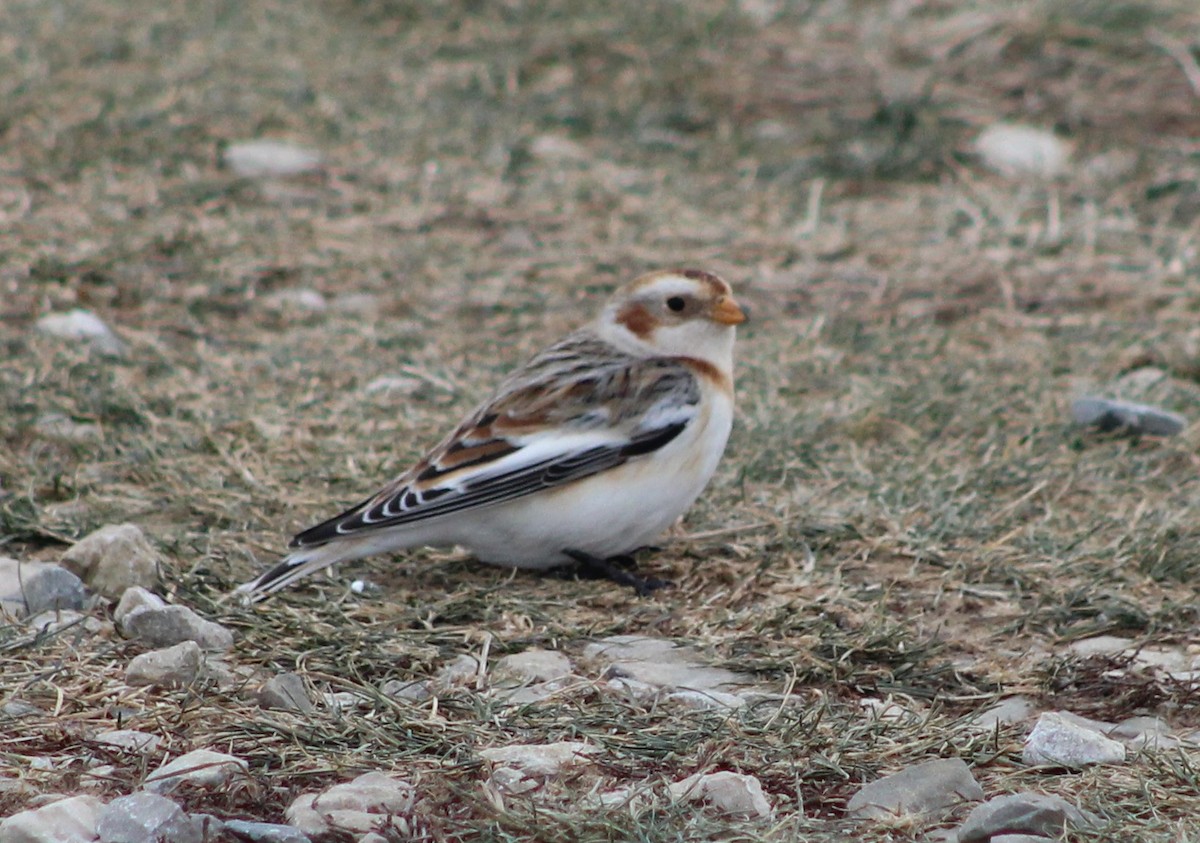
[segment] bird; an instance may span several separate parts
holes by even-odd
[[[583,573],[607,577],[644,593],[669,583],[630,574],[631,554],[656,538],[693,505],[715,472],[731,432],[734,406],[733,361],[736,327],[747,319],[726,280],[699,268],[652,271],[624,285],[611,296],[595,320],[544,349],[502,381],[496,391],[415,464],[362,502],[294,536],[287,557],[235,591],[245,603],[256,603],[307,576],[335,564],[421,546],[462,546],[481,562],[513,568],[542,570],[575,566]]]

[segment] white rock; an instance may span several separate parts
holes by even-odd
[[[1120,740],[1135,749],[1172,749],[1180,745],[1180,740],[1171,734],[1171,730],[1168,724],[1160,718],[1149,716],[1134,716],[1123,721],[1107,731],[1108,737]]]
[[[689,708],[700,710],[733,710],[743,707],[748,703],[745,698],[736,694],[713,690],[704,691],[682,690],[669,693],[667,699],[681,704]]]
[[[161,557],[146,538],[141,529],[132,523],[105,526],[85,536],[62,555],[62,565],[77,574],[92,590],[112,599],[122,596],[127,589],[134,587],[150,588],[158,582],[162,565]]]
[[[589,757],[598,753],[599,749],[593,745],[576,741],[563,741],[545,744],[514,745],[485,749],[480,752],[481,756],[494,764],[518,770],[526,775],[544,777],[554,776],[566,769],[589,763]]]
[[[237,820],[227,820],[222,824],[224,829],[231,834],[239,841],[249,841],[253,843],[311,843],[311,838],[301,830],[288,825]],[[364,843],[370,835],[358,839],[357,843]]]
[[[576,142],[564,136],[545,134],[534,138],[529,147],[530,153],[533,157],[548,161],[582,161],[589,157],[586,149]]]
[[[1028,698],[1018,695],[1002,699],[994,705],[970,718],[969,724],[972,728],[985,731],[992,731],[999,725],[1008,725],[1021,722],[1032,716],[1035,711],[1035,706]]]
[[[220,652],[229,650],[233,645],[233,634],[220,624],[202,618],[188,607],[179,605],[168,605],[161,607],[141,607],[126,614],[120,623],[121,631],[130,637],[139,639],[151,646],[160,647],[171,646],[188,640],[194,641],[206,650]]]
[[[127,752],[137,754],[150,754],[156,751],[161,741],[159,736],[142,731],[127,729],[104,731],[95,735],[92,739],[97,743]]]
[[[198,749],[179,757],[150,774],[145,780],[145,789],[154,793],[164,794],[170,792],[184,782],[201,787],[217,787],[227,783],[234,775],[246,773],[248,766],[246,762],[232,755],[202,749]]]
[[[80,444],[96,442],[103,438],[101,429],[98,424],[87,422],[77,422],[64,413],[56,412],[52,412],[42,415],[35,423],[35,430],[42,436],[47,439]]]
[[[0,557],[0,600],[9,614],[18,617],[36,615],[48,610],[83,608],[86,598],[82,582],[71,572],[56,565],[34,561],[22,561],[7,557]]]
[[[1070,154],[1068,146],[1051,132],[1029,126],[1009,124],[994,124],[984,130],[976,140],[975,149],[987,166],[1003,175],[1015,178],[1053,178],[1064,173],[1069,162]]]
[[[570,677],[572,667],[570,659],[562,652],[534,648],[526,651],[509,655],[498,660],[492,672],[493,677],[500,679],[509,677],[526,682],[545,682]]]
[[[271,678],[258,692],[258,701],[262,708],[293,711],[310,714],[314,709],[303,680],[299,675],[292,673],[284,673]]]
[[[118,627],[122,626],[126,617],[139,609],[148,608],[162,608],[167,605],[163,599],[143,587],[131,587],[123,592],[113,615],[115,621]]]
[[[1029,765],[1048,765],[1076,769],[1090,764],[1119,763],[1125,761],[1126,749],[1124,745],[1087,726],[1074,721],[1057,712],[1047,712],[1042,715],[1026,740],[1023,753],[1023,761]]]
[[[607,666],[604,672],[604,678],[629,680],[668,690],[681,689],[697,691],[733,691],[736,687],[750,683],[749,677],[725,669],[708,666],[692,648],[677,645],[670,641],[646,636],[629,635],[612,637],[586,645],[585,656]]]
[[[728,771],[705,774],[697,774],[667,786],[673,800],[693,802],[704,801],[726,814],[765,819],[770,819],[773,814],[772,806],[764,794],[761,784],[756,777]]]
[[[403,833],[408,830],[403,816],[411,812],[415,799],[415,789],[407,781],[377,772],[372,772],[360,776],[350,782],[337,785],[320,794],[306,794],[297,798],[286,811],[287,822],[313,838],[336,832],[347,832],[360,835],[379,830],[390,814],[394,828]]]
[[[443,666],[434,677],[433,684],[437,689],[446,689],[474,682],[478,675],[480,666],[477,658],[464,654],[460,654],[452,661]]]
[[[200,674],[204,659],[203,651],[195,641],[185,641],[173,646],[141,654],[132,659],[126,669],[126,683],[132,687],[146,686],[176,688],[185,687],[192,684]]]
[[[40,807],[16,813],[0,822],[0,843],[93,843],[97,838],[96,826],[104,803],[94,796],[84,795],[62,799]]]
[[[104,807],[99,816],[97,827],[100,843],[204,843],[201,825],[186,814],[179,805],[172,800],[154,793],[140,792],[117,798]]]
[[[429,682],[421,680],[403,680],[391,679],[384,682],[380,689],[381,693],[386,696],[404,700],[415,703],[431,699],[432,693]]]
[[[1002,834],[1034,834],[1046,839],[1061,839],[1065,831],[1091,830],[1104,826],[1103,821],[1091,812],[1083,811],[1059,797],[1023,792],[998,796],[973,809],[958,831],[956,843],[994,843]]]
[[[225,164],[237,175],[245,177],[278,177],[302,174],[320,169],[322,162],[320,154],[314,151],[282,142],[267,140],[257,140],[231,144],[226,148],[223,157]]]
[[[930,813],[944,810],[968,801],[978,801],[984,799],[984,793],[965,762],[957,758],[933,760],[912,766],[864,785],[847,803],[847,812],[851,817],[866,818],[879,818]]]
[[[369,395],[387,394],[410,395],[414,394],[425,385],[423,381],[415,377],[403,376],[382,376],[372,380],[364,388],[364,392]]]
[[[30,618],[25,621],[26,626],[34,630],[49,634],[57,633],[69,628],[85,631],[94,634],[103,629],[105,624],[97,618],[84,615],[80,612],[72,610],[48,610]]]
[[[60,338],[87,342],[95,349],[105,354],[116,356],[124,352],[124,345],[104,322],[94,314],[84,309],[75,309],[66,313],[49,314],[37,320],[36,329],[41,333]]]
[[[280,310],[292,309],[312,313],[320,313],[326,311],[328,307],[327,299],[316,290],[301,288],[290,288],[276,291],[264,297],[265,303],[270,307]]]

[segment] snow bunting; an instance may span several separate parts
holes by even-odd
[[[733,417],[733,351],[736,326],[746,319],[725,281],[709,272],[691,269],[650,273],[617,290],[596,321],[553,344],[507,378],[496,391],[418,463],[360,504],[295,536],[290,555],[237,592],[254,602],[335,563],[417,546],[462,545],[484,563],[542,570],[576,562],[643,590],[664,583],[644,581],[609,564],[654,539],[687,510],[708,483],[725,448]]]

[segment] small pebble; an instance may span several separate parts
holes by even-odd
[[[169,793],[184,782],[201,787],[217,787],[223,785],[236,774],[244,773],[248,768],[246,762],[234,756],[204,749],[199,749],[179,757],[148,775],[145,781],[145,790],[161,794]]]
[[[101,319],[89,311],[81,309],[75,309],[66,313],[48,314],[37,321],[36,328],[40,333],[64,339],[87,342],[92,348],[106,355],[119,356],[124,352],[124,344]]]
[[[1187,425],[1187,421],[1181,416],[1144,404],[1097,397],[1082,397],[1072,402],[1071,413],[1072,419],[1076,424],[1095,427],[1104,432],[1120,429],[1128,433],[1167,436],[1178,435]]]
[[[120,597],[131,587],[151,588],[159,581],[163,560],[138,526],[126,523],[105,526],[85,536],[62,555],[61,563],[80,577],[94,591],[112,600]]]
[[[1042,715],[1026,740],[1023,752],[1023,761],[1029,765],[1044,765],[1077,769],[1091,764],[1122,763],[1126,757],[1126,747],[1121,743],[1111,739],[1098,731],[1058,712],[1047,712]]]
[[[771,819],[773,810],[760,782],[755,776],[726,771],[707,774],[696,774],[681,781],[669,785],[668,790],[675,801],[703,801],[725,814],[764,819]]]
[[[285,673],[271,678],[258,692],[258,701],[262,708],[294,711],[307,714],[315,709],[308,695],[303,679],[295,673]]]
[[[1015,178],[1053,178],[1065,172],[1070,156],[1068,146],[1052,132],[1028,126],[1009,124],[993,124],[985,129],[976,140],[975,147],[983,162],[990,168],[1003,175]]]
[[[227,628],[215,622],[202,618],[188,607],[179,605],[167,605],[162,607],[144,606],[124,615],[120,625],[123,632],[130,637],[138,639],[153,647],[167,647],[186,641],[194,641],[206,650],[220,652],[228,651],[233,645],[233,635]]]
[[[322,163],[321,155],[314,151],[283,142],[268,140],[256,140],[231,144],[224,150],[223,161],[236,175],[250,178],[263,177],[281,177],[301,174],[320,170]]]
[[[183,641],[177,645],[141,654],[132,659],[126,669],[126,683],[132,687],[146,686],[170,688],[179,688],[191,685],[199,675],[204,659],[203,651],[195,641]]]

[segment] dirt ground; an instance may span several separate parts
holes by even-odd
[[[1007,694],[1105,721],[1155,714],[1181,737],[1200,730],[1200,685],[1110,657],[1073,655],[1071,643],[1108,633],[1147,647],[1200,648],[1200,427],[1169,438],[1093,433],[1070,425],[1070,400],[1085,392],[1133,398],[1200,420],[1200,13],[1190,1],[642,2],[339,0],[187,3],[177,0],[5,0],[0,23],[0,554],[55,562],[69,542],[107,523],[137,522],[170,562],[163,593],[236,630],[235,667],[302,673],[313,693],[361,691],[375,702],[302,720],[217,688],[121,692],[125,664],[144,647],[115,637],[36,636],[0,626],[0,699],[40,704],[47,714],[0,727],[0,771],[46,792],[80,789],[88,733],[130,718],[165,737],[164,753],[216,747],[250,761],[245,787],[184,793],[187,809],[278,822],[293,796],[379,768],[409,773],[422,793],[417,819],[432,839],[920,840],[940,822],[852,823],[845,804],[864,782],[934,757],[963,757],[989,795],[1025,789],[1067,796],[1111,823],[1106,840],[1200,839],[1200,754],[1186,747],[1139,753],[1125,764],[1065,773],[1023,765],[1025,723],[974,734],[963,722]],[[698,265],[727,277],[753,316],[739,335],[736,428],[716,479],[664,548],[641,567],[678,585],[645,599],[605,584],[486,569],[455,553],[426,551],[360,562],[249,610],[221,597],[277,558],[293,533],[360,499],[415,458],[512,366],[591,315],[609,289],[649,268]],[[669,636],[792,694],[800,704],[724,713],[621,703],[594,691],[516,711],[461,688],[430,705],[385,699],[376,690],[385,680],[428,677],[457,655],[545,647],[575,654],[596,637],[634,633]],[[570,790],[496,808],[480,792],[481,747],[584,738],[611,752],[602,783],[666,782],[718,768],[757,774],[777,809],[773,823],[735,820],[660,799],[644,812],[582,808]],[[982,165],[972,143],[985,127],[1007,120],[1052,130],[1071,148],[1070,164],[1054,179],[1007,178]],[[261,137],[321,151],[321,172],[290,179],[242,179],[222,163],[227,145]],[[94,311],[127,344],[118,359],[34,331],[38,317],[78,307]],[[82,442],[47,434],[48,413],[98,428]],[[147,769],[120,764],[99,795],[129,793]],[[903,717],[872,717],[868,700],[894,701]],[[346,588],[358,576],[380,587],[362,596]],[[2,792],[0,816],[30,798]]]

